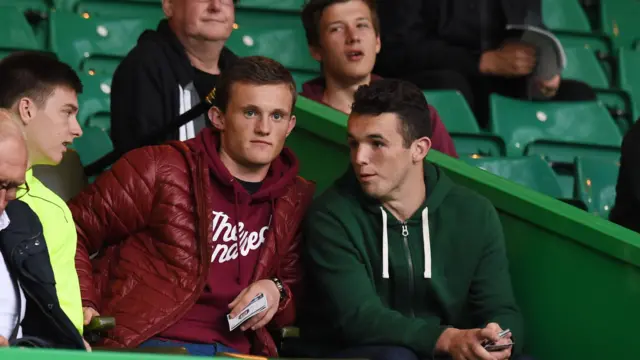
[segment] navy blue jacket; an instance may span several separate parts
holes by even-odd
[[[85,349],[82,337],[61,308],[57,296],[54,275],[40,220],[27,204],[20,201],[11,201],[5,210],[10,220],[10,225],[0,232],[0,250],[7,264],[11,276],[18,281],[26,297],[26,304],[20,304],[25,309],[25,317],[22,324],[23,337],[36,337],[46,341],[54,348]]]

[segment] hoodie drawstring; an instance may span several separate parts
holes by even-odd
[[[383,272],[382,276],[384,280],[389,278],[389,270],[388,247],[388,240],[387,219],[387,215],[384,209],[381,206],[380,208],[382,215],[382,227],[383,231],[382,240],[382,248],[383,268]]]
[[[428,208],[425,208],[422,212],[422,232],[423,240],[424,262],[425,265],[423,277],[426,279],[430,279],[432,275],[432,264],[431,253],[430,234],[428,218]],[[389,265],[388,242],[388,223],[387,214],[383,207],[380,207],[382,218],[382,268],[383,266],[382,275],[383,279],[389,279]]]
[[[424,274],[424,279],[430,279],[432,275],[432,263],[431,254],[430,237],[430,233],[428,217],[428,209],[426,206],[422,213],[422,229],[423,241],[424,261],[425,265]]]

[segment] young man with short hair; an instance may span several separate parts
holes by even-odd
[[[460,359],[504,360],[521,351],[524,342],[522,319],[513,295],[502,229],[496,210],[487,199],[468,189],[453,183],[441,168],[424,160],[432,146],[428,104],[418,88],[407,82],[383,79],[358,89],[348,123],[348,140],[352,167],[312,205],[307,220],[305,251],[308,259],[309,288],[315,292],[308,297],[317,301],[316,311],[302,325],[302,335],[308,330],[312,337],[329,347],[337,343],[335,357],[383,360],[413,360],[444,356]],[[516,343],[506,349],[490,353],[482,347],[484,341],[508,344],[512,339]],[[498,335],[502,329],[510,329],[512,333],[499,340]]]
[[[68,207],[63,200],[49,189],[34,176],[32,167],[36,165],[56,165],[60,163],[67,148],[82,132],[77,120],[78,104],[77,95],[82,92],[82,85],[75,71],[49,54],[38,52],[17,52],[0,61],[0,108],[8,109],[19,119],[24,129],[29,156],[29,163],[25,181],[29,191],[22,190],[17,194],[38,216],[42,224],[55,277],[56,288],[61,306],[81,334],[83,329],[82,310],[79,284],[74,260],[76,251],[77,237],[74,222]]]
[[[221,352],[236,352],[277,356],[276,347],[265,326],[283,327],[294,321],[300,277],[299,248],[301,238],[300,224],[314,193],[314,185],[298,176],[298,162],[295,155],[283,145],[297,122],[293,113],[296,97],[296,89],[292,76],[281,64],[263,57],[247,57],[238,60],[221,75],[215,106],[208,113],[216,129],[205,129],[192,140],[142,148],[131,151],[69,203],[80,235],[76,258],[87,320],[99,313],[115,316],[117,325],[103,344],[110,347],[185,346],[190,354],[211,356]],[[259,293],[264,293],[269,308],[244,323],[240,328],[230,331],[227,315],[234,317]]]
[[[379,23],[374,0],[310,0],[305,6],[302,12],[302,18],[310,51],[313,57],[322,64],[323,76],[305,83],[301,95],[322,103],[348,114],[351,112],[354,94],[358,87],[380,79],[380,77],[372,74],[377,55],[381,48]],[[454,157],[458,156],[451,138],[434,107],[430,107],[430,115],[432,130],[432,144],[434,149]]]

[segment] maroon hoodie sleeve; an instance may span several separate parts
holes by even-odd
[[[432,148],[443,153],[455,158],[459,158],[458,157],[453,141],[445,126],[441,120],[439,115],[437,111],[433,106],[429,105],[430,109],[430,119],[432,131]]]

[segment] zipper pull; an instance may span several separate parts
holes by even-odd
[[[404,237],[408,237],[409,233],[408,231],[408,227],[406,223],[402,223],[402,234]]]

